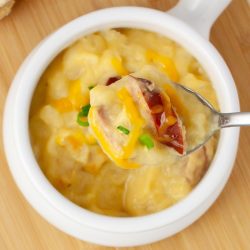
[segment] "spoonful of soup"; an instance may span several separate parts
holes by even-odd
[[[111,82],[109,80],[107,85],[98,85],[90,91],[90,101],[91,107],[89,111],[88,120],[91,127],[96,138],[103,150],[114,163],[123,168],[136,168],[147,165],[157,165],[165,162],[174,161],[179,157],[189,154],[203,145],[218,129],[228,126],[235,126],[235,123],[230,123],[228,119],[233,114],[222,114],[218,112],[204,99],[200,95],[185,87],[179,84],[175,84],[167,79],[164,84],[158,84],[145,78],[139,77],[135,74],[131,74]]]

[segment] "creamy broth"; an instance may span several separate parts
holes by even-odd
[[[137,216],[157,212],[174,204],[186,196],[203,176],[213,157],[218,140],[213,136],[202,148],[188,156],[180,158],[176,161],[164,161],[156,166],[146,166],[136,169],[123,169],[116,166],[105,154],[98,144],[92,131],[89,126],[80,126],[77,122],[77,116],[81,108],[90,103],[90,90],[97,85],[105,85],[113,79],[117,79],[131,73],[138,72],[138,76],[161,83],[161,74],[198,92],[210,102],[218,110],[216,95],[211,83],[201,66],[187,51],[174,42],[158,34],[146,31],[133,29],[118,29],[104,31],[89,35],[82,38],[66,49],[55,58],[41,77],[33,97],[30,113],[30,133],[33,150],[40,166],[46,176],[56,189],[69,199],[80,206],[98,213],[115,216]],[[192,126],[197,126],[199,133],[195,136],[199,137],[205,130],[207,125],[206,114],[200,114],[199,117],[193,117]],[[151,72],[160,72],[155,75]]]

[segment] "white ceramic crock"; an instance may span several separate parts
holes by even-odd
[[[5,107],[3,132],[5,150],[10,169],[19,188],[28,201],[38,212],[42,216],[53,225],[65,232],[80,239],[94,243],[111,246],[132,246],[150,243],[175,234],[195,221],[211,206],[222,190],[231,172],[234,162],[238,145],[239,129],[235,128],[224,129],[221,133],[217,152],[211,165],[203,179],[191,193],[185,199],[173,206],[160,212],[150,215],[133,218],[118,218],[99,215],[81,208],[63,197],[48,181],[41,171],[33,155],[28,132],[28,114],[32,95],[40,76],[52,59],[64,48],[80,37],[96,31],[109,28],[122,27],[140,28],[160,33],[176,41],[184,47],[199,60],[205,69],[214,85],[222,112],[240,111],[237,93],[232,77],[225,63],[214,47],[208,41],[209,31],[214,21],[231,0],[183,0],[173,9],[167,13],[145,8],[133,7],[110,8],[96,11],[78,18],[58,30],[38,45],[28,57],[20,68],[11,86]]]

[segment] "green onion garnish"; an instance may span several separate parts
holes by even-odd
[[[77,116],[77,123],[82,126],[86,127],[89,126],[89,123],[86,118],[88,115],[90,107],[91,107],[89,103],[88,105],[83,106]]]
[[[144,145],[149,149],[153,148],[154,147],[154,143],[153,140],[150,135],[146,134],[142,134],[139,138],[140,143],[143,145]]]
[[[131,132],[126,128],[122,126],[118,126],[117,129],[121,131],[123,133],[127,135]]]
[[[77,123],[81,126],[88,127],[89,126],[89,122],[85,120],[87,119],[86,118],[82,116],[81,116],[80,112],[81,113],[80,111],[77,117]]]
[[[90,90],[94,88],[96,86],[94,85],[90,86],[87,88]]]
[[[86,105],[82,107],[80,112],[83,117],[87,117],[89,112],[89,110],[91,106],[89,103],[88,105]]]

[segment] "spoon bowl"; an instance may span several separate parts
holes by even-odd
[[[209,125],[205,134],[201,137],[194,143],[188,144],[186,150],[185,155],[188,155],[201,147],[219,130],[223,128],[231,127],[246,126],[250,126],[250,112],[244,112],[222,113],[218,112],[211,104],[211,103],[198,93],[187,87],[181,84],[172,82],[173,81],[169,80],[169,84],[171,84],[182,96],[183,100],[192,100],[193,104],[198,105],[202,105],[206,114]],[[187,106],[190,104],[186,102]]]

